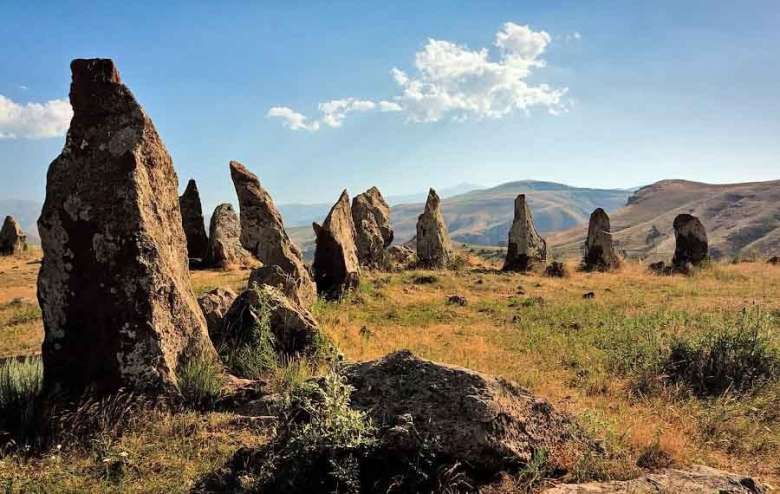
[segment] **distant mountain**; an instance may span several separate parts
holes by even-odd
[[[37,220],[42,208],[41,203],[29,200],[5,199],[0,199],[0,222],[2,222],[7,215],[13,216],[27,235],[29,243],[38,244],[40,243],[37,230]]]
[[[543,233],[566,229],[586,221],[593,209],[601,207],[610,212],[624,205],[631,193],[625,190],[579,188],[550,182],[528,181],[516,181],[502,184],[491,188],[476,190],[442,199],[442,209],[452,239],[459,242],[487,245],[497,245],[505,243],[513,217],[515,199],[518,194],[525,193],[532,208],[536,227]],[[400,204],[391,208],[391,218],[395,234],[396,243],[407,241],[415,235],[417,218],[424,208],[423,202],[409,204]],[[307,256],[313,253],[313,234],[310,227],[288,228],[289,233]]]
[[[613,236],[621,249],[631,256],[669,260],[674,250],[674,237],[672,225],[675,215],[682,213],[689,213],[699,217],[707,230],[711,253],[714,258],[753,254],[764,256],[780,254],[780,180],[776,181],[716,185],[682,180],[664,180],[638,189],[628,200],[627,205],[611,214]],[[586,236],[587,225],[583,224],[548,237],[548,243],[561,255],[577,255]]]
[[[319,222],[323,221],[333,204],[331,203],[320,203],[316,204],[281,204],[279,207],[281,213],[286,227],[293,227],[304,226],[311,227],[311,223],[315,221]],[[393,205],[420,202],[425,202],[427,195],[427,191],[420,191],[419,193],[403,195],[392,195],[384,197],[389,205]],[[481,186],[467,183],[463,183],[449,188],[444,188],[439,191],[440,196],[444,198],[464,193],[481,188]],[[362,192],[354,192],[354,194]],[[334,195],[334,203],[336,198]]]

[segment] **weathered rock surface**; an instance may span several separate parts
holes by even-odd
[[[508,247],[506,259],[503,267],[504,271],[527,271],[539,268],[543,268],[546,263],[547,255],[546,241],[538,234],[534,224],[530,209],[527,204],[525,194],[519,194],[515,200],[514,217],[508,236]]]
[[[372,187],[364,193],[358,195],[353,199],[351,211],[356,232],[356,243],[358,259],[361,265],[371,269],[383,268],[384,264],[385,248],[391,244],[393,239],[393,232],[390,222],[390,208],[382,196],[378,188]]]
[[[216,288],[205,293],[198,298],[198,302],[206,320],[209,334],[212,338],[221,331],[223,324],[225,315],[235,300],[238,295],[233,291],[226,288]]]
[[[415,250],[404,245],[393,245],[388,248],[385,253],[385,268],[392,271],[400,271],[413,268],[417,261]]]
[[[695,466],[688,470],[669,469],[647,474],[634,480],[623,481],[595,482],[580,484],[565,484],[546,489],[542,494],[665,494],[669,493],[702,494],[763,494],[767,490],[752,478],[729,473],[703,466]]]
[[[27,250],[27,240],[26,236],[16,221],[12,216],[6,216],[0,233],[0,255],[7,256],[14,255],[18,255]]]
[[[318,344],[324,337],[312,315],[304,308],[287,299],[281,291],[268,285],[256,285],[241,293],[235,300],[226,314],[221,330],[213,333],[212,338],[217,347],[223,344],[230,344],[235,334],[247,334],[247,329],[258,323],[262,308],[269,310],[271,332],[274,336],[274,348],[279,354],[290,355],[316,351]]]
[[[297,280],[299,297],[308,306],[316,300],[316,290],[308,271],[304,265],[300,251],[290,239],[284,227],[281,215],[267,191],[262,187],[257,176],[252,173],[243,165],[236,161],[230,161],[231,177],[239,199],[241,227],[241,244],[267,266],[278,265]]]
[[[498,472],[515,470],[530,461],[535,450],[545,448],[552,466],[565,470],[569,465],[557,463],[573,454],[584,452],[592,446],[580,437],[569,418],[553,409],[551,405],[511,383],[462,368],[437,363],[419,358],[407,351],[398,351],[379,360],[355,365],[346,370],[349,383],[355,388],[351,399],[353,407],[366,411],[379,428],[379,439],[388,455],[421,449],[423,438],[438,438],[431,446],[437,455],[468,466],[481,476],[489,476]]]
[[[440,207],[440,199],[434,189],[430,189],[423,214],[418,217],[416,232],[418,262],[423,266],[431,268],[446,268],[452,256],[452,250],[447,228]]]
[[[276,265],[265,266],[252,270],[248,282],[248,289],[255,285],[267,285],[278,289],[288,298],[297,304],[303,306],[307,306],[308,300],[302,297],[299,284],[295,278],[290,274],[282,270],[280,266]]]
[[[209,245],[206,258],[206,265],[224,269],[228,269],[252,265],[251,254],[242,247],[240,240],[240,225],[238,217],[230,204],[225,203],[217,206],[211,216],[209,234]]]
[[[682,270],[689,264],[695,266],[699,265],[708,258],[708,242],[706,230],[700,220],[696,217],[686,213],[677,216],[673,223],[675,234],[676,244],[674,256],[672,262],[675,269]]]
[[[619,256],[614,252],[609,216],[602,208],[598,208],[591,214],[589,224],[588,233],[585,245],[585,254],[582,263],[582,267],[588,271],[606,271],[618,268],[620,264]]]
[[[44,394],[79,395],[87,390],[101,394],[124,388],[163,391],[176,390],[178,364],[197,354],[216,354],[208,338],[206,323],[191,288],[187,259],[186,244],[179,207],[177,178],[169,155],[149,118],[121,80],[113,62],[107,59],[73,60],[70,100],[74,113],[63,151],[49,166],[45,202],[38,223],[44,255],[38,281],[38,297],[43,315],[45,337],[42,350],[44,366]]]
[[[208,240],[206,234],[201,202],[198,189],[195,180],[191,179],[188,183],[184,193],[179,199],[180,206],[184,231],[187,243],[188,257],[195,259],[205,259],[208,251]]]
[[[339,299],[349,290],[358,287],[360,270],[355,243],[355,230],[347,191],[345,189],[330,211],[322,226],[314,222],[313,227],[316,237],[316,248],[312,268],[318,293],[328,299]]]

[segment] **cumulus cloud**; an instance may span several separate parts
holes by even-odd
[[[282,120],[283,125],[293,130],[304,130],[315,131],[319,129],[319,122],[310,122],[308,118],[288,107],[271,107],[267,113],[267,117],[272,118],[278,118]]]
[[[15,139],[19,138],[38,139],[56,137],[64,135],[68,129],[72,115],[72,110],[68,101],[63,99],[53,100],[42,103],[33,103],[19,104],[0,94],[0,139]]]
[[[306,126],[307,117],[288,109],[300,123],[296,126],[290,124],[289,115],[273,114],[268,115],[285,119],[287,126],[293,129],[319,130],[320,126],[341,127],[348,113],[378,110],[384,112],[402,112],[410,122],[434,122],[447,118],[461,121],[470,119],[501,118],[516,111],[528,112],[533,107],[544,108],[555,115],[564,109],[562,99],[566,92],[566,88],[553,88],[545,84],[531,85],[526,81],[532,72],[545,66],[545,61],[541,58],[551,41],[551,36],[546,31],[534,31],[528,26],[507,22],[496,34],[492,52],[489,48],[473,49],[449,41],[429,39],[423,49],[415,54],[413,71],[408,72],[394,67],[390,73],[399,88],[399,94],[389,99],[376,101],[348,98],[319,103],[320,118]]]

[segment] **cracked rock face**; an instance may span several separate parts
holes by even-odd
[[[673,266],[677,269],[684,270],[688,264],[695,266],[699,265],[708,258],[708,240],[706,231],[700,220],[696,217],[689,214],[680,214],[675,219],[673,223],[675,234],[676,244],[674,256],[672,262]]]
[[[328,299],[337,299],[343,296],[345,292],[358,286],[360,270],[355,242],[355,230],[347,191],[345,190],[330,211],[322,226],[314,222],[313,227],[316,237],[316,249],[312,266],[318,293]]]
[[[224,203],[217,206],[211,217],[209,233],[209,245],[206,258],[207,265],[223,269],[252,265],[251,254],[242,247],[240,240],[240,226],[238,217],[231,204]]]
[[[588,233],[585,246],[586,250],[582,265],[585,270],[591,271],[595,270],[600,271],[607,271],[619,267],[620,263],[619,257],[615,252],[613,244],[609,217],[603,209],[598,208],[591,214],[589,224]]]
[[[223,320],[228,310],[238,295],[228,288],[216,288],[205,293],[197,299],[206,320],[209,334],[212,338],[222,330]]]
[[[206,324],[191,288],[184,231],[178,202],[178,184],[172,161],[153,124],[121,79],[111,59],[73,60],[70,99],[74,114],[62,153],[49,166],[45,203],[38,223],[44,255],[38,281],[38,296],[43,315],[45,334],[42,352],[44,367],[44,393],[76,396],[86,391],[109,393],[122,388],[173,392],[177,386],[176,369],[181,362],[199,353],[217,357],[207,335]]]
[[[188,257],[196,259],[205,259],[208,251],[208,240],[206,234],[201,202],[196,182],[191,179],[188,183],[184,193],[179,199],[180,208],[182,217],[183,227],[187,243]]]
[[[418,218],[416,230],[417,257],[420,264],[425,267],[434,268],[444,268],[448,265],[452,255],[451,245],[446,224],[443,217],[440,206],[440,198],[434,190],[430,188],[424,211]]]
[[[290,239],[284,227],[281,215],[268,192],[261,186],[258,177],[237,161],[230,161],[231,177],[239,200],[240,210],[240,218],[241,244],[266,266],[277,265],[297,281],[299,298],[305,306],[311,305],[316,299],[316,289],[304,264],[299,250]]]
[[[545,241],[538,233],[534,224],[530,209],[527,204],[525,194],[519,194],[515,200],[514,217],[508,237],[508,247],[506,259],[503,269],[507,271],[527,271],[538,268],[543,268],[546,264],[547,250]]]
[[[0,231],[0,255],[7,256],[18,255],[27,250],[27,245],[26,236],[16,221],[12,216],[6,216]]]
[[[383,268],[385,257],[385,250],[393,241],[393,232],[390,222],[390,208],[382,196],[378,188],[373,187],[363,193],[358,195],[353,199],[351,211],[356,231],[356,244],[358,257],[360,265],[372,269]]]

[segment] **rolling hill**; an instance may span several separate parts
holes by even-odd
[[[780,250],[780,180],[774,181],[716,185],[682,180],[664,180],[641,188],[629,198],[626,206],[611,214],[612,231],[620,249],[630,256],[654,259],[668,259],[674,251],[673,219],[678,214],[686,212],[699,217],[707,230],[712,258],[755,255],[759,256],[776,255]],[[578,254],[586,235],[587,225],[583,224],[548,236],[548,243],[558,255],[565,256]]]

